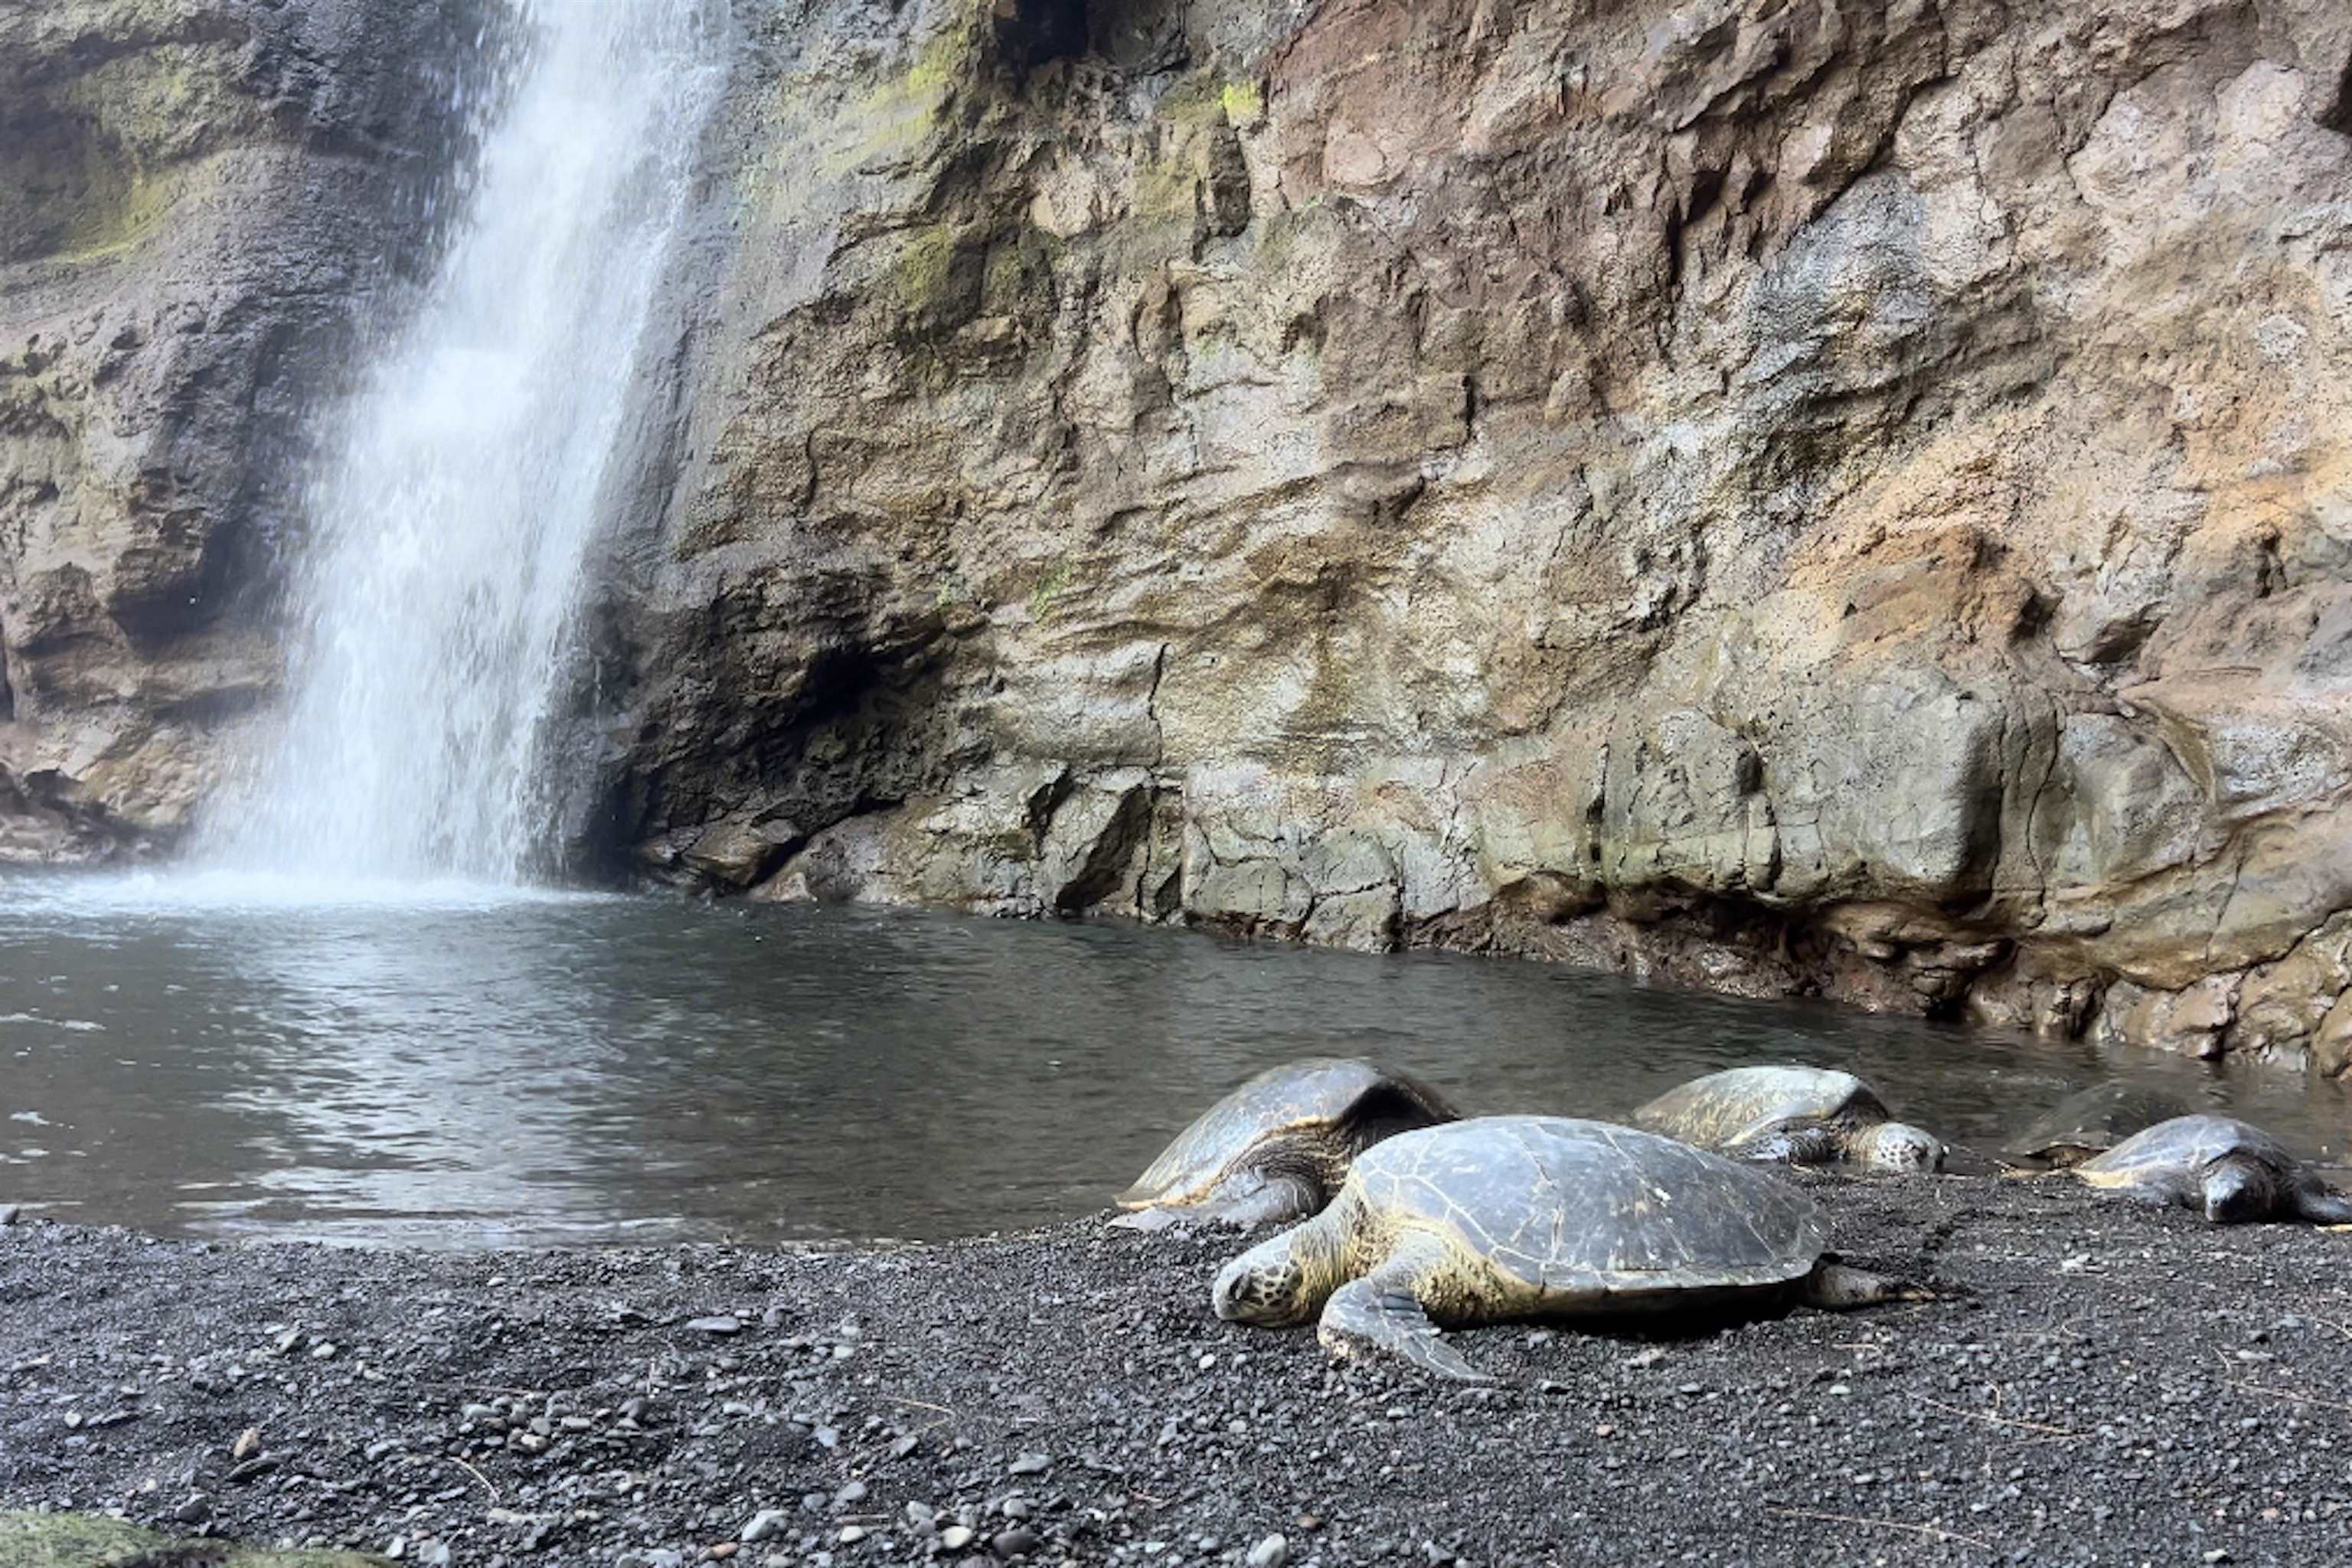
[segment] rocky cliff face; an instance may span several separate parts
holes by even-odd
[[[730,127],[729,255],[698,342],[674,505],[605,617],[635,684],[617,709],[605,831],[643,862],[764,898],[920,900],[1008,912],[1094,910],[1369,948],[1423,943],[1541,954],[1751,992],[1793,992],[2342,1066],[2352,1030],[2352,14],[2330,3],[1565,4],[929,3],[812,6],[768,37],[778,57]]]
[[[599,678],[581,700],[580,854],[605,866],[770,897],[924,900],[1013,914],[1089,910],[1364,947],[1431,944],[1555,957],[1747,992],[1795,992],[2341,1068],[2352,1046],[2352,15],[2333,0],[1872,3],[1242,0],[807,0],[747,13],[743,79],[711,143],[706,244],[687,258],[670,419],[648,409],[649,469],[592,614]],[[44,471],[7,457],[16,587],[2,606],[20,716],[168,722],[156,676],[199,655],[100,658],[216,557],[114,540],[181,540],[128,477],[110,487],[69,615],[27,591],[24,524],[50,473],[135,475],[161,422],[130,413]],[[92,243],[9,219],[9,246],[78,256]],[[114,801],[92,769],[66,762],[49,775]],[[94,387],[110,338],[73,349]],[[191,651],[226,633],[161,621]],[[312,192],[316,223],[350,193]]]
[[[431,247],[434,191],[462,132],[452,104],[484,62],[482,16],[470,3],[279,5],[271,0],[47,0],[0,8],[0,858],[79,858],[170,842],[217,776],[241,722],[274,693],[279,668],[268,621],[277,548],[290,526],[319,396],[342,380],[352,336]]]

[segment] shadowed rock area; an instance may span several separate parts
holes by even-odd
[[[1377,950],[1415,943],[1544,956],[1751,994],[1795,994],[2341,1069],[2352,1049],[2352,16],[2325,1],[2067,5],[1328,3],[814,0],[740,12],[741,68],[708,153],[700,239],[680,257],[674,330],[585,628],[594,672],[569,714],[575,863],[768,898],[929,901],[996,913],[1105,912]],[[67,616],[23,543],[5,614],[20,752],[35,734],[84,737],[7,774],[28,805],[167,830],[201,790],[209,752],[176,742],[167,676],[202,668],[203,714],[268,690],[267,660],[180,589],[236,552],[138,542],[219,535],[81,524],[90,606]],[[7,515],[50,516],[115,458],[58,439],[9,463]],[[262,498],[281,473],[244,445],[207,472]],[[88,247],[45,219],[15,218],[9,247]],[[69,208],[129,213],[101,167]],[[184,205],[154,232],[194,244]],[[200,520],[266,512],[217,497]],[[311,243],[271,217],[268,247]],[[173,426],[131,410],[140,441]]]

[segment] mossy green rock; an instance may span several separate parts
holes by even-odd
[[[70,1513],[0,1512],[0,1568],[376,1568],[386,1560],[364,1554],[325,1551],[276,1552],[241,1548],[225,1542],[177,1540],[107,1517]]]

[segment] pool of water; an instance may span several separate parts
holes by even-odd
[[[1860,1071],[1904,1113],[1957,1140],[1992,1145],[2070,1089],[2111,1072],[2144,1078],[2263,1122],[2308,1152],[2341,1158],[2347,1107],[2335,1088],[2268,1069],[2221,1070],[2147,1052],[2117,1055],[1817,1006],[1728,1001],[1545,965],[1428,954],[1371,958],[1112,925],[1004,922],[927,914],[438,889],[345,889],[333,899],[266,881],[19,878],[0,882],[0,1199],[72,1219],[160,1230],[472,1246],[698,1237],[944,1237],[1043,1223],[1102,1208],[1179,1127],[1250,1070],[1300,1054],[1367,1053],[1417,1071],[1474,1109],[1618,1114],[1688,1075],[1748,1061],[1800,1060]]]

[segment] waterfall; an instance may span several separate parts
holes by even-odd
[[[562,691],[572,616],[614,454],[625,447],[625,427],[665,258],[686,206],[695,142],[719,89],[724,14],[717,0],[520,0],[529,39],[511,79],[477,110],[479,154],[460,220],[425,300],[404,328],[368,346],[369,368],[307,496],[310,533],[293,579],[289,707],[271,754],[260,760],[250,799],[211,835],[229,867],[333,879],[521,882],[543,861],[549,816],[547,720]]]

